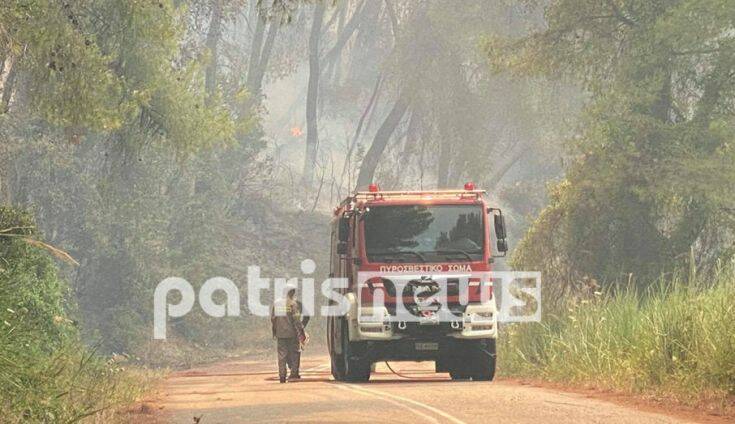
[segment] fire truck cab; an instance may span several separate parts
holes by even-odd
[[[341,287],[332,287],[350,303],[346,313],[328,317],[327,336],[333,378],[342,381],[368,381],[374,363],[384,361],[435,361],[436,372],[448,372],[453,380],[493,380],[496,360],[497,311],[490,274],[495,256],[504,256],[507,249],[505,226],[502,211],[487,206],[484,190],[476,190],[473,183],[466,183],[463,190],[419,191],[382,191],[373,183],[367,191],[358,191],[335,207],[331,228],[330,278],[342,281]],[[497,249],[490,249],[493,238]]]

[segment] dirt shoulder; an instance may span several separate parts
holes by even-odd
[[[710,423],[714,424],[735,422],[735,396],[731,397],[726,405],[710,402],[705,400],[695,406],[685,404],[674,399],[660,396],[646,395],[637,395],[606,390],[592,386],[578,387],[536,379],[524,378],[499,377],[495,380],[522,386],[533,387],[576,394],[591,398],[605,401],[647,412],[661,413],[670,416],[703,423]]]

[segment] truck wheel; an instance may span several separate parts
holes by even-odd
[[[472,379],[475,381],[490,381],[494,378],[496,366],[496,346],[495,339],[490,339],[483,343],[479,343],[477,347],[473,349],[472,360],[473,368]]]
[[[371,372],[371,363],[367,361],[356,358],[356,356],[361,355],[365,353],[365,344],[358,342],[350,342],[349,339],[347,323],[343,321],[342,326],[343,330],[342,334],[343,362],[344,376],[343,380],[354,382],[363,382],[369,380]]]
[[[450,376],[452,380],[469,380],[471,377],[470,373],[460,365],[456,365],[451,368],[449,372]]]
[[[364,382],[369,380],[371,373],[371,363],[358,360],[350,359],[346,359],[346,368],[345,380],[353,382]]]
[[[330,355],[331,369],[331,373],[334,379],[338,381],[342,381],[345,380],[345,376],[344,361],[343,355],[336,354],[335,352]]]
[[[335,327],[341,324],[336,318],[330,317],[327,322],[328,344],[330,357],[331,373],[335,380],[340,381],[344,379],[344,360],[342,354],[338,354],[335,347],[338,343],[341,344],[341,326],[338,331]],[[339,331],[340,336],[336,336]]]

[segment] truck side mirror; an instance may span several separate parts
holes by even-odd
[[[500,256],[504,256],[508,250],[508,246],[506,238],[507,236],[505,224],[504,217],[501,210],[496,208],[488,208],[488,213],[493,212],[495,234],[497,241],[497,251],[504,254]]]
[[[497,240],[502,240],[506,239],[506,230],[505,226],[504,217],[501,212],[498,214],[494,214],[494,226]],[[501,250],[500,248],[497,250]]]
[[[348,239],[349,231],[349,218],[343,217],[339,220],[338,235],[338,239],[340,243],[345,243],[345,247]]]

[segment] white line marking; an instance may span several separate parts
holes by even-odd
[[[386,396],[400,401],[407,402],[426,409],[434,413],[443,417],[456,424],[466,424],[465,422],[443,411],[431,406],[424,403],[420,402],[404,397],[372,389],[369,389],[362,387],[350,384],[347,385],[347,386],[358,390],[374,394],[380,396]]]
[[[445,412],[427,404],[411,399],[377,390],[366,388],[352,384],[340,384],[335,386],[342,389],[351,389],[362,394],[368,394],[378,398],[389,402],[408,410],[433,422],[438,422],[435,418],[425,414],[405,404],[409,403],[422,408],[434,413],[456,424],[468,424],[463,421]],[[309,369],[316,370],[322,368],[330,367],[332,364],[326,363]],[[392,400],[386,398],[392,398]],[[396,401],[402,401],[402,403]]]
[[[390,403],[405,409],[425,419],[430,422],[439,424],[439,422],[436,418],[422,412],[403,403],[396,401],[392,399],[383,397],[377,394],[369,393],[359,390],[355,387],[351,385],[338,385],[335,387],[345,390],[373,397]]]

